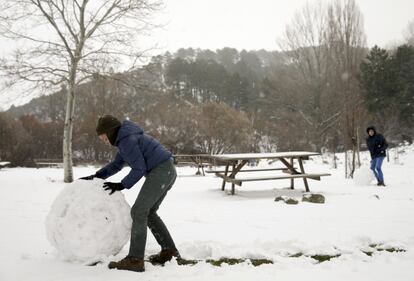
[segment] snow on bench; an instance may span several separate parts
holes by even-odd
[[[11,163],[7,161],[4,161],[0,162],[0,169],[3,168],[8,167],[10,164]]]

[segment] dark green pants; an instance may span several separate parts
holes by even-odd
[[[133,222],[132,224],[130,245],[129,256],[140,258],[144,258],[145,248],[147,236],[147,226],[149,227],[159,245],[160,245],[162,249],[174,249],[176,248],[173,240],[167,228],[161,219],[157,214],[157,210],[168,192],[172,187],[176,179],[177,174],[172,159],[170,159],[162,163],[151,171],[146,177],[145,181],[131,210],[131,214]]]

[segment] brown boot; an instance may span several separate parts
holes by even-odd
[[[159,265],[163,265],[174,257],[175,257],[178,259],[180,259],[180,255],[177,249],[166,249],[168,250],[163,250],[159,253],[154,255],[152,255],[149,257],[149,261],[153,264]]]
[[[108,264],[108,268],[110,269],[127,270],[138,272],[145,272],[144,261],[142,258],[130,257],[128,257],[128,256],[123,259],[117,262],[112,261]]]

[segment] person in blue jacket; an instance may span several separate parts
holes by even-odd
[[[117,147],[118,151],[113,161],[99,170],[93,175],[81,178],[85,180],[91,180],[97,178],[105,179],[117,173],[126,165],[131,166],[131,171],[119,182],[103,182],[104,189],[110,191],[110,195],[117,191],[133,187],[142,177],[147,177],[131,210],[132,224],[129,254],[123,259],[117,262],[110,262],[108,267],[112,269],[129,270],[140,272],[145,271],[144,262],[144,257],[148,226],[161,247],[161,252],[148,257],[153,264],[163,264],[174,257],[179,258],[179,253],[167,228],[157,213],[158,208],[173,185],[177,176],[171,153],[167,150],[155,139],[144,133],[143,129],[133,122],[126,120],[121,123],[118,119],[110,115],[105,115],[99,118],[96,131],[100,139],[107,144]]]
[[[376,132],[375,126],[371,126],[366,129],[368,136],[366,140],[367,146],[370,152],[371,158],[371,170],[373,171],[378,182],[377,185],[380,186],[385,186],[383,173],[381,167],[384,160],[386,156],[386,150],[388,146],[387,142],[383,135]]]

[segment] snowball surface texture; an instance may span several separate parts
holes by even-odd
[[[361,186],[365,186],[370,185],[373,180],[375,180],[375,177],[373,172],[370,168],[366,167],[362,167],[360,168],[355,170],[353,177],[353,182],[354,180],[355,185]]]
[[[66,186],[56,198],[46,219],[46,229],[48,239],[64,259],[72,261],[84,262],[116,254],[120,252],[123,247],[129,240],[132,221],[130,214],[130,207],[126,201],[123,194],[119,191],[109,196],[109,191],[105,191],[102,187],[104,181],[99,179],[92,180],[78,180]]]

